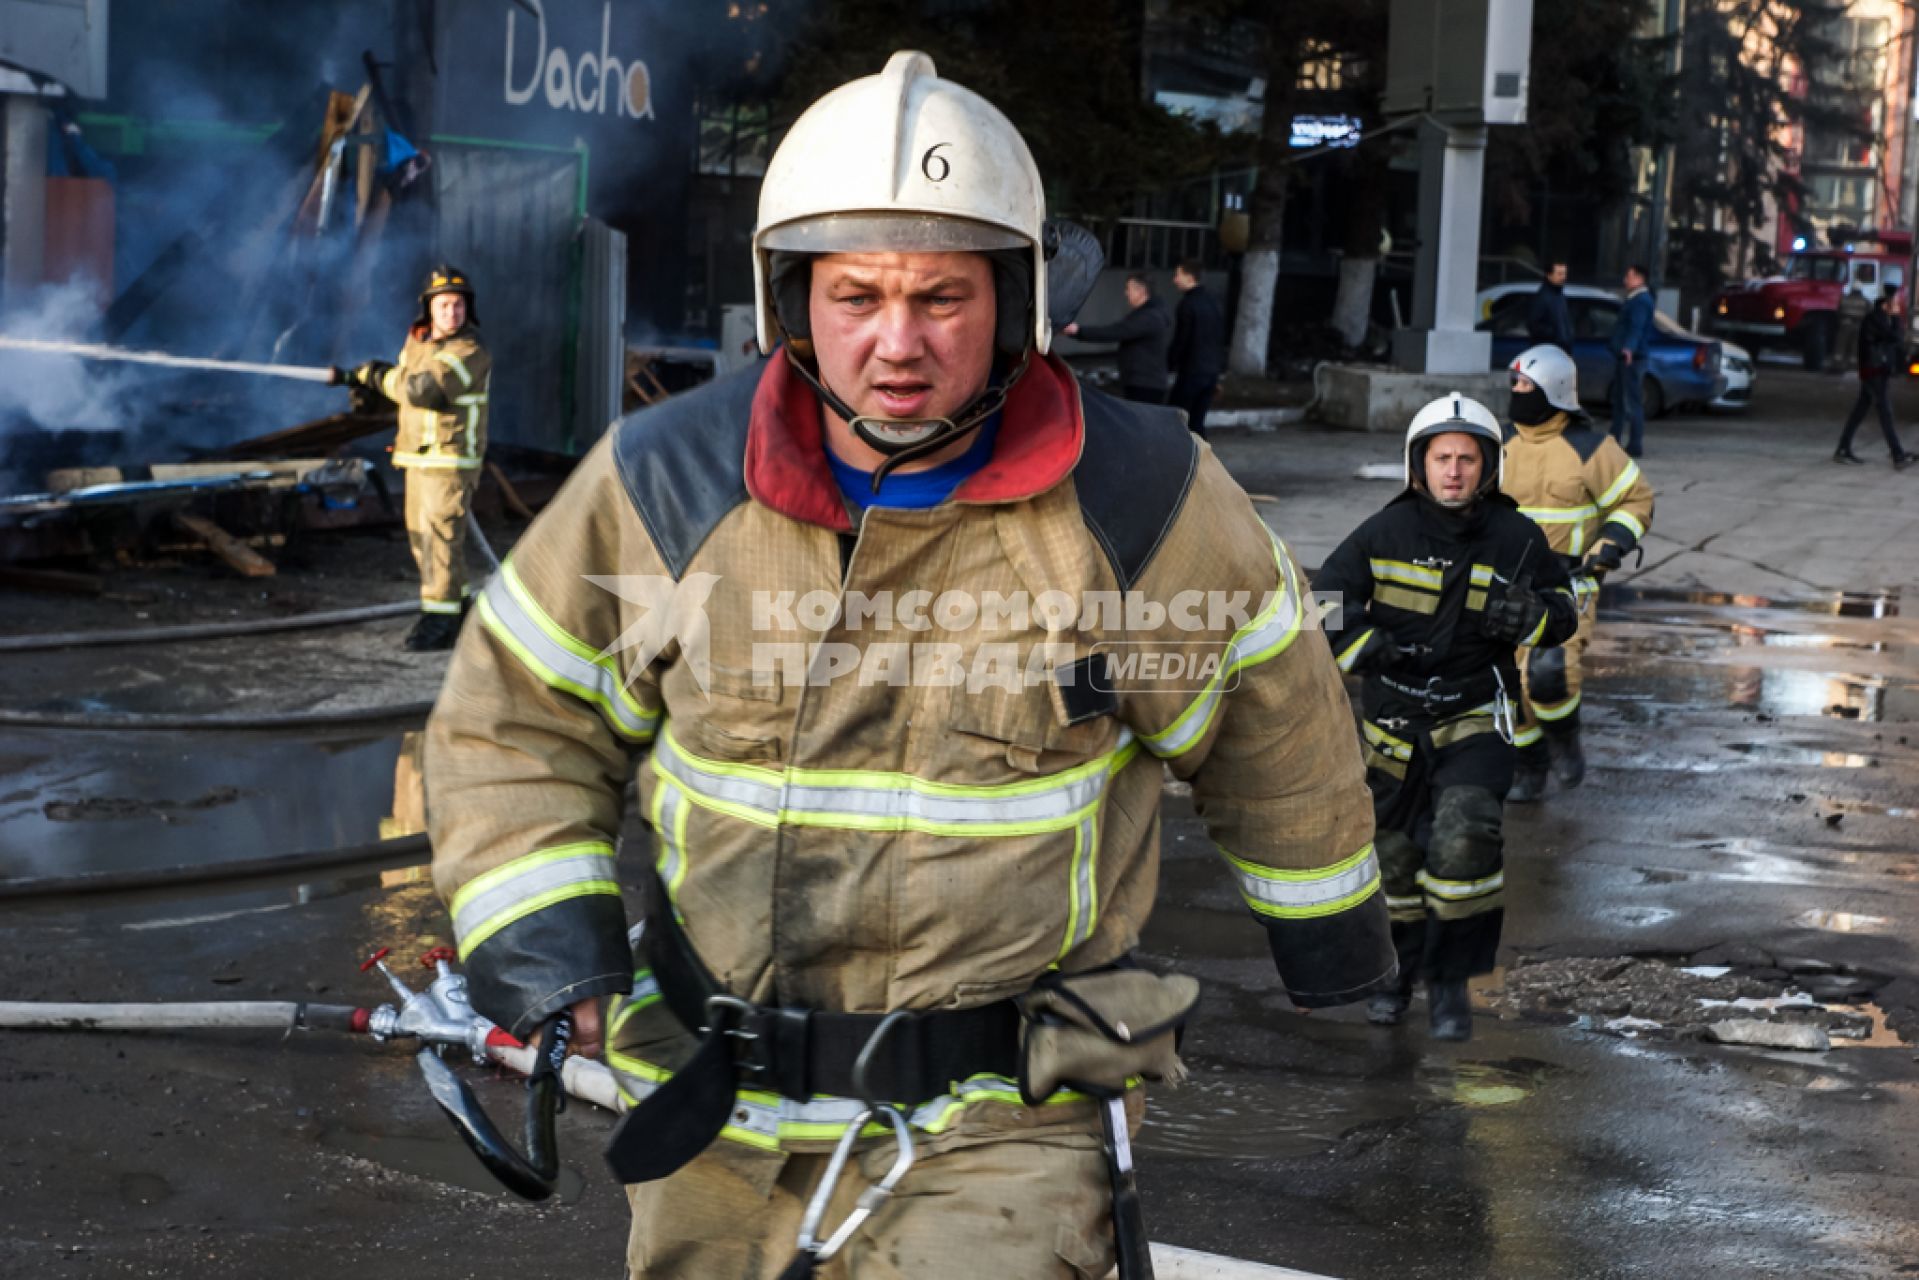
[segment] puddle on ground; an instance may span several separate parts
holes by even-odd
[[[1605,586],[1601,598],[1602,607],[1625,608],[1639,602],[1686,604],[1739,609],[1777,609],[1852,618],[1885,618],[1899,616],[1899,591],[1863,593],[1845,592],[1798,598],[1782,598],[1751,594],[1736,594],[1696,589],[1621,584]]]
[[[370,1162],[399,1173],[460,1187],[472,1191],[505,1197],[509,1194],[485,1169],[469,1148],[449,1131],[447,1138],[368,1133],[346,1128],[327,1128],[320,1132],[316,1141],[328,1150]],[[570,1204],[578,1199],[585,1185],[582,1175],[571,1166],[562,1163],[552,1202]]]
[[[1438,1105],[1484,1108],[1512,1105],[1531,1096],[1552,1066],[1523,1059],[1501,1062],[1447,1061],[1433,1058],[1416,1065],[1406,1090],[1377,1089],[1379,1081],[1329,1080],[1296,1074],[1261,1077],[1242,1070],[1218,1072],[1196,1063],[1193,1076],[1177,1088],[1152,1091],[1145,1123],[1135,1144],[1143,1150],[1165,1155],[1228,1159],[1292,1158],[1325,1150],[1361,1124],[1407,1118]]]
[[[300,736],[252,733],[138,734],[36,730],[0,731],[0,757],[19,761],[0,809],[0,880],[68,877],[156,870],[371,844],[394,832],[391,819],[418,807],[405,794],[396,799],[396,768],[409,735],[332,732]]]

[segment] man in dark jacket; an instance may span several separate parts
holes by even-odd
[[[1494,966],[1503,916],[1503,803],[1515,769],[1513,701],[1521,690],[1515,649],[1557,646],[1578,630],[1578,606],[1568,572],[1539,529],[1501,490],[1501,428],[1489,409],[1455,392],[1422,408],[1406,433],[1406,490],[1364,523],[1328,557],[1312,585],[1316,596],[1339,606],[1322,621],[1341,669],[1364,675],[1361,728],[1376,819],[1375,841],[1399,960],[1399,987],[1375,996],[1368,1015],[1375,1023],[1396,1024],[1408,1006],[1417,974],[1426,975],[1433,1037],[1461,1041],[1472,1035],[1467,979]]]
[[[1876,405],[1879,420],[1895,469],[1904,470],[1915,461],[1915,455],[1904,450],[1894,426],[1889,400],[1889,378],[1903,360],[1903,350],[1897,318],[1891,312],[1892,290],[1886,290],[1879,295],[1860,327],[1856,345],[1860,390],[1846,422],[1834,458],[1835,463],[1861,465],[1864,461],[1852,452],[1851,443],[1870,406]]]
[[[1183,295],[1178,305],[1174,334],[1167,362],[1175,376],[1169,404],[1186,412],[1188,428],[1203,438],[1205,434],[1205,418],[1224,367],[1225,319],[1219,303],[1199,282],[1200,265],[1194,260],[1183,261],[1175,268],[1173,282]]]
[[[1648,274],[1645,267],[1635,264],[1627,268],[1624,281],[1627,296],[1617,318],[1611,338],[1611,347],[1615,360],[1615,373],[1611,396],[1614,436],[1620,440],[1630,457],[1637,458],[1642,454],[1644,421],[1643,382],[1653,325],[1655,303],[1647,287]]]
[[[1568,275],[1567,263],[1553,262],[1547,276],[1535,293],[1528,310],[1527,327],[1530,340],[1535,344],[1552,344],[1571,355],[1574,337],[1568,306],[1563,291]]]
[[[1135,273],[1127,278],[1125,293],[1130,310],[1127,316],[1111,325],[1066,324],[1064,334],[1089,342],[1118,343],[1117,360],[1120,381],[1125,399],[1158,405],[1166,403],[1166,379],[1174,318],[1163,301],[1157,298],[1147,277]]]

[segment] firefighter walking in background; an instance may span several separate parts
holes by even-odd
[[[907,51],[802,113],[766,167],[753,246],[762,364],[625,418],[590,452],[483,591],[427,729],[426,768],[436,887],[448,899],[476,1010],[523,1037],[570,1011],[580,1047],[604,1053],[634,1102],[608,1153],[634,1209],[627,1265],[635,1280],[1090,1278],[1144,1274],[1126,1125],[1140,1115],[1139,1079],[1175,1073],[1174,1034],[1198,988],[1130,964],[1155,896],[1163,771],[1187,779],[1295,1005],[1363,1000],[1394,969],[1362,769],[1333,658],[1310,626],[1303,579],[1222,465],[1172,412],[1085,389],[1049,347],[1048,277],[1056,239],[1031,153],[1003,113]],[[1228,663],[1202,688],[1108,659],[1128,639]],[[638,798],[651,827],[651,860],[615,860],[625,790],[640,754]],[[1210,589],[1252,604],[1184,621],[1166,602]],[[1152,623],[1084,614],[1081,603],[1125,589]],[[934,600],[932,647],[902,643],[896,615]],[[635,952],[620,886],[649,886]],[[968,609],[998,596],[1050,606]]]
[[[420,578],[421,615],[403,643],[409,651],[450,649],[459,632],[468,594],[465,548],[472,499],[484,460],[487,439],[491,359],[481,337],[473,287],[464,272],[445,264],[432,270],[420,295],[420,309],[396,365],[375,361],[335,373],[334,380],[386,398],[398,406],[398,430],[392,464],[406,470],[405,523]]]
[[[1600,580],[1638,546],[1653,522],[1654,493],[1638,465],[1612,437],[1596,427],[1579,406],[1574,360],[1556,347],[1542,344],[1524,351],[1512,364],[1511,429],[1505,442],[1503,489],[1543,531],[1554,552],[1572,575],[1580,602],[1579,631],[1560,648],[1531,652],[1524,666],[1527,713],[1519,729],[1520,759],[1510,801],[1536,804],[1545,794],[1549,771],[1567,789],[1582,782],[1586,766],[1580,739],[1581,665],[1594,631]]]
[[[1427,982],[1431,1035],[1442,1040],[1471,1038],[1468,978],[1494,967],[1503,916],[1503,804],[1514,770],[1513,728],[1519,681],[1514,649],[1542,652],[1574,634],[1578,605],[1568,573],[1539,530],[1500,491],[1501,429],[1492,412],[1456,392],[1426,405],[1412,420],[1405,441],[1406,490],[1358,527],[1327,559],[1313,584],[1316,595],[1337,607],[1323,621],[1341,669],[1363,676],[1361,728],[1378,832],[1375,837],[1399,961],[1398,987],[1373,996],[1369,1018],[1390,1025],[1401,1019],[1420,975]]]

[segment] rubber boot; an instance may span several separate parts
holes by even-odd
[[[423,613],[403,641],[403,647],[408,651],[419,652],[451,649],[456,641],[461,627],[461,616],[457,614]]]
[[[1390,925],[1390,934],[1396,955],[1397,971],[1394,985],[1371,996],[1367,1009],[1368,1021],[1378,1025],[1397,1025],[1410,1005],[1418,976],[1424,966],[1428,942],[1429,921],[1423,917],[1414,919],[1394,919]]]
[[[1433,980],[1428,983],[1430,1034],[1433,1039],[1449,1041],[1467,1041],[1472,1036],[1472,1015],[1467,982],[1463,980],[1447,981]]]
[[[1539,802],[1545,794],[1550,764],[1550,755],[1542,740],[1520,749],[1512,783],[1506,797],[1508,804],[1534,804]]]
[[[1566,717],[1545,727],[1545,740],[1549,748],[1551,773],[1565,789],[1575,787],[1582,783],[1585,773],[1585,759],[1581,743],[1577,708]]]

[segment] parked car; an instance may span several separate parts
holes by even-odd
[[[1724,343],[1689,332],[1662,313],[1656,313],[1645,381],[1645,408],[1648,418],[1663,416],[1675,408],[1691,405],[1704,406],[1721,401],[1732,391],[1730,376],[1724,371]],[[1614,367],[1609,341],[1622,304],[1618,294],[1590,286],[1568,285],[1564,291],[1575,334],[1573,357],[1578,370],[1579,393],[1583,404],[1609,403]],[[1509,283],[1480,293],[1478,329],[1492,333],[1492,367],[1504,368],[1531,344],[1526,325],[1527,311],[1536,285]],[[1746,398],[1751,397],[1752,361],[1742,350]]]

